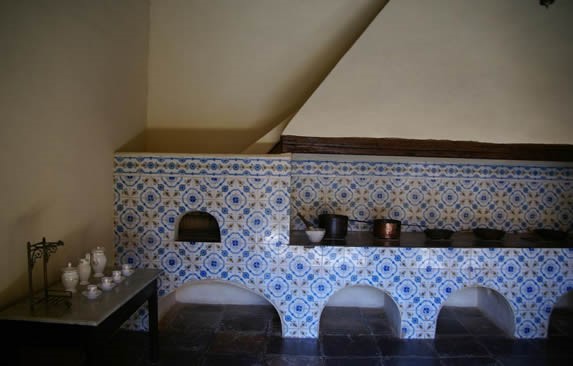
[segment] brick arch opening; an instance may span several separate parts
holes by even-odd
[[[220,228],[217,219],[209,213],[200,211],[192,211],[186,213],[180,217],[177,228],[176,241],[195,242],[221,242],[221,237]]]
[[[369,334],[399,337],[401,330],[401,314],[396,302],[389,293],[373,286],[363,285],[356,285],[342,288],[332,294],[321,310],[319,320],[319,332],[326,335],[347,334]]]

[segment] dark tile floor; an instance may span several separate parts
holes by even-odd
[[[162,321],[160,334],[161,350],[161,365],[177,366],[248,365],[311,365],[332,366],[337,365],[418,366],[495,365],[499,366],[528,365],[573,365],[573,312],[564,311],[554,312],[550,326],[550,340],[515,340],[507,336],[476,309],[444,308],[440,314],[436,340],[402,340],[397,338],[383,312],[376,309],[327,307],[323,314],[319,339],[282,339],[278,316],[272,307],[250,306],[183,305],[178,303]],[[147,366],[147,338],[145,333],[123,331],[115,335],[101,354],[101,365],[128,365]],[[25,364],[44,365],[81,365],[84,357],[78,350],[35,349],[23,353]]]

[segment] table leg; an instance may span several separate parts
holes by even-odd
[[[4,342],[6,344],[2,347],[0,349],[2,352],[3,358],[7,365],[13,365],[17,366],[21,365],[21,358],[20,349],[19,345],[14,342],[10,342],[9,340]]]
[[[157,284],[157,280],[154,280],[153,285],[153,290],[151,295],[148,300],[148,322],[150,346],[150,361],[156,363],[159,359],[159,341],[158,318],[158,305]]]
[[[97,359],[98,355],[98,351],[97,348],[92,345],[88,345],[90,346],[85,346],[84,348],[86,355],[86,360],[85,365],[88,366],[97,366],[98,364]]]

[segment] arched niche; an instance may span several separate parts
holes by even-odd
[[[269,325],[273,334],[278,336],[284,333],[281,314],[273,303],[258,293],[238,283],[229,281],[217,280],[193,280],[179,287],[163,299],[169,298],[170,302],[169,306],[173,309],[179,309],[185,307],[199,306],[198,312],[206,311],[206,317],[212,316],[214,311],[222,311],[222,307],[226,313],[229,308],[235,305],[239,308],[245,309],[244,313],[246,317],[252,316],[255,312],[253,306],[265,307],[264,312],[272,322]]]
[[[511,306],[505,297],[498,292],[489,288],[479,286],[477,287],[467,287],[453,292],[443,304],[437,317],[436,328],[436,336],[441,335],[467,335],[471,334],[492,336],[497,335],[513,336],[515,332],[515,315]]]
[[[564,337],[569,338],[573,338],[573,291],[569,291],[560,297],[554,305],[549,318],[548,337],[553,338]]]
[[[220,242],[221,240],[220,228],[216,218],[208,213],[199,211],[186,212],[180,219],[177,229],[176,241],[197,242]]]
[[[401,316],[398,306],[391,296],[384,291],[375,287],[363,285],[344,287],[330,296],[320,315],[319,332],[323,334],[356,334],[372,334],[399,337],[401,327]]]

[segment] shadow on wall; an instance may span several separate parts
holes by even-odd
[[[235,154],[239,154],[273,127],[265,125],[265,126],[252,129],[161,129],[156,128],[147,129],[122,146],[117,152],[143,152],[166,153],[186,153],[193,154],[200,153]]]
[[[120,147],[117,151],[118,152],[141,152],[146,151],[145,148],[145,140],[146,134],[145,130],[143,130]]]

